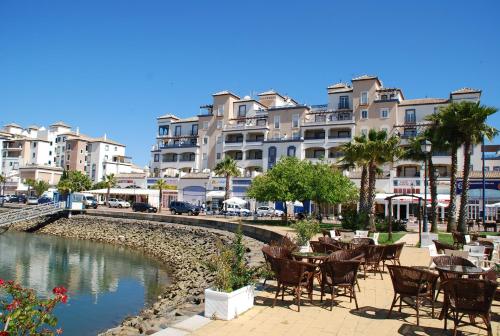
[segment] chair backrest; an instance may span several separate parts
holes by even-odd
[[[456,256],[460,257],[465,258],[465,259],[469,257],[469,253],[468,251],[458,250],[453,250],[445,249],[445,255],[452,256]]]
[[[319,241],[310,241],[310,246],[313,252],[322,253],[326,253],[327,250],[326,249],[325,244]]]
[[[395,259],[399,259],[403,248],[405,243],[404,242],[402,243],[386,245],[384,251],[382,259],[384,260]]]
[[[371,238],[363,237],[356,237],[351,240],[351,245],[357,247],[364,245],[374,245],[374,243],[372,239]]]
[[[374,234],[373,232],[373,236],[372,238],[374,242],[375,245],[378,245],[378,241],[380,233],[379,232],[375,232]]]
[[[433,257],[432,259],[434,263],[438,266],[446,266],[453,265],[466,266],[475,267],[474,263],[467,259],[458,256],[454,256],[444,255],[446,256],[441,256]]]
[[[385,246],[381,245],[364,245],[363,248],[364,248],[365,258],[367,262],[379,262],[381,261],[384,254]]]
[[[360,230],[356,230],[355,232],[355,236],[360,237],[368,237],[369,231]]]
[[[345,261],[349,260],[358,259],[364,256],[364,252],[362,248],[357,248],[359,249],[345,250],[341,250],[334,252],[328,256],[327,260],[330,261]]]
[[[481,313],[487,313],[490,311],[492,302],[498,285],[497,283],[489,280],[452,278],[443,282],[442,286],[445,294],[449,298],[449,302],[453,308],[459,311],[465,311],[469,314],[474,312]]]
[[[426,247],[432,244],[433,244],[433,240],[438,240],[438,235],[433,233],[426,232],[422,232],[421,235],[421,247]]]
[[[454,244],[461,244],[459,245],[467,244],[465,236],[463,233],[457,231],[453,231],[455,232],[452,232],[452,236],[454,241]]]
[[[421,269],[406,266],[388,265],[388,269],[390,274],[393,285],[394,291],[397,293],[403,293],[409,295],[417,295],[421,290],[424,286],[430,283],[434,284],[439,276],[431,272]]]
[[[307,270],[307,264],[303,262],[293,260],[285,259],[274,259],[275,264],[277,269],[275,273],[277,280],[283,282],[290,284],[298,284],[304,279],[304,275]]]
[[[322,233],[323,237],[331,237],[331,231],[329,230],[322,230]]]
[[[440,242],[439,240],[433,240],[433,242],[435,246],[437,253],[442,254],[444,254],[446,249],[451,250],[455,250],[454,246]]]
[[[330,284],[336,285],[343,284],[347,284],[354,285],[357,277],[357,273],[361,262],[349,260],[350,261],[326,261],[323,263],[321,265],[322,274]]]
[[[464,245],[463,247],[464,251],[466,251],[470,253],[481,254],[485,254],[485,251],[486,247],[481,245]]]
[[[265,245],[261,248],[263,253],[266,258],[266,254],[271,257],[274,258],[287,259],[291,259],[292,255],[291,254],[292,252],[288,249],[283,247],[277,246],[273,246]]]

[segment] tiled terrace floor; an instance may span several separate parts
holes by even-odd
[[[430,308],[425,307],[421,312],[420,327],[416,327],[416,319],[415,310],[404,307],[402,313],[395,312],[390,320],[386,318],[393,296],[392,284],[387,270],[382,281],[379,275],[370,274],[367,280],[360,279],[361,292],[357,293],[360,310],[356,311],[354,303],[349,303],[349,299],[342,297],[338,298],[338,303],[330,312],[329,301],[320,304],[319,291],[315,290],[312,305],[304,294],[300,312],[297,312],[297,306],[292,303],[292,296],[286,294],[284,302],[278,301],[276,308],[271,308],[274,288],[274,283],[270,283],[266,290],[257,295],[255,307],[232,321],[214,321],[195,331],[193,335],[241,336],[246,335],[283,335],[287,336],[300,335],[337,335],[341,336],[358,335],[452,335],[451,328],[446,334],[442,330],[444,321],[430,318]],[[428,265],[429,258],[426,250],[408,247],[403,250],[402,265]],[[500,306],[493,306],[492,320],[493,335],[500,336]],[[486,332],[473,327],[467,327],[461,335],[486,335]],[[448,329],[454,324],[449,320]],[[436,308],[436,317],[439,313],[440,308]],[[442,294],[438,299],[442,303]]]

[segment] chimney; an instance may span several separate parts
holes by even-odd
[[[79,127],[77,127],[76,130],[76,135],[80,135],[79,134],[80,130],[79,132]]]
[[[107,140],[107,136],[105,132],[103,138],[105,140]]]

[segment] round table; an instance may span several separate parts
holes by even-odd
[[[451,273],[463,276],[466,275],[482,275],[486,273],[486,271],[481,268],[476,266],[473,267],[471,266],[451,265],[448,265],[444,266],[436,266],[436,270],[437,269],[444,272]]]
[[[305,258],[314,261],[322,261],[328,257],[328,255],[327,253],[315,252],[293,252],[292,255],[294,258],[299,259],[303,259]]]

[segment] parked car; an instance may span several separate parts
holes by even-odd
[[[33,196],[29,196],[31,197],[27,197],[26,204],[29,205],[37,205],[38,203],[38,198]]]
[[[112,207],[119,208],[128,208],[130,207],[130,203],[121,199],[111,198],[110,198],[108,202],[108,205],[111,209]]]
[[[86,209],[90,208],[97,209],[98,205],[98,203],[95,197],[91,195],[85,195],[83,198],[83,203]]]
[[[186,213],[190,215],[199,215],[200,211],[200,207],[198,207],[187,202],[179,201],[172,201],[170,204],[170,210],[172,214],[179,214]]]
[[[229,215],[248,216],[251,214],[251,210],[247,209],[235,204],[227,204],[226,207],[225,212]]]
[[[42,196],[42,197],[38,199],[38,204],[44,204],[53,202],[53,199],[49,197],[45,196]]]
[[[281,210],[278,210],[272,207],[266,206],[260,206],[262,207],[258,207],[256,211],[258,216],[262,217],[265,216],[281,216],[285,213]]]
[[[26,203],[27,199],[25,195],[11,195],[9,198],[8,202],[11,203]]]
[[[132,211],[143,212],[155,213],[159,210],[155,207],[154,207],[147,203],[139,202],[137,202],[132,205]]]

